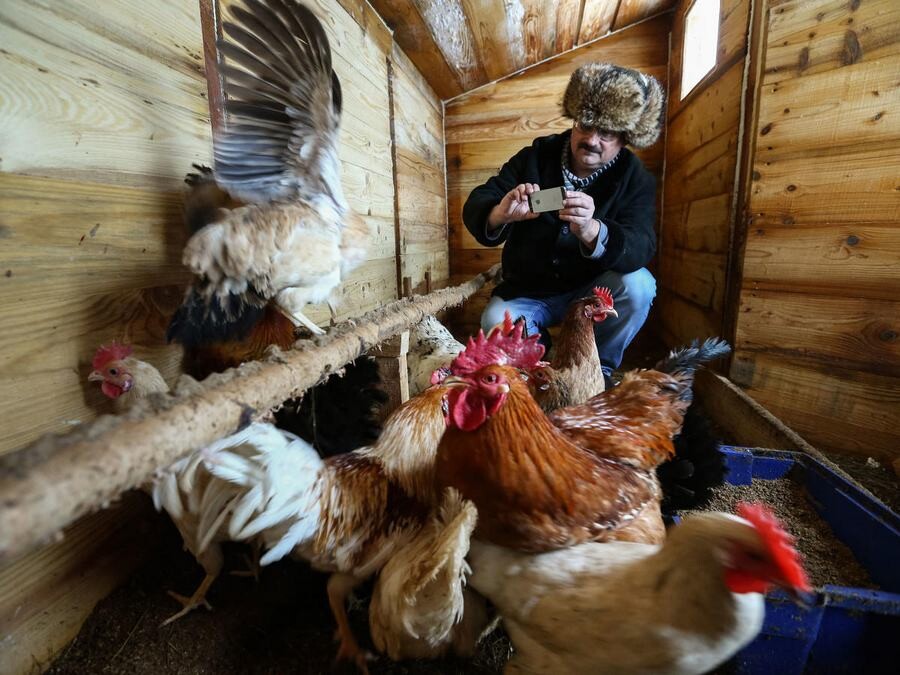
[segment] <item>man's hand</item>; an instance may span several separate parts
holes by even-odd
[[[583,243],[586,248],[593,250],[596,245],[600,229],[600,222],[593,217],[595,208],[593,198],[589,195],[582,192],[572,191],[566,191],[566,198],[563,203],[563,208],[559,212],[560,219],[569,223],[570,231]]]
[[[503,198],[491,211],[488,218],[488,228],[494,230],[505,224],[537,218],[540,214],[531,212],[528,203],[528,196],[540,189],[537,184],[520,184],[506,194]]]

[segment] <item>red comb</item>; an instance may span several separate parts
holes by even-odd
[[[601,287],[595,287],[593,290],[593,294],[606,305],[611,308],[614,304],[613,299],[611,292],[609,288]]]
[[[450,368],[453,375],[465,375],[470,374],[488,365],[509,365],[517,368],[530,369],[538,365],[544,353],[544,348],[538,341],[540,336],[536,334],[528,337],[523,337],[524,321],[513,323],[510,313],[506,311],[503,323],[493,328],[487,337],[481,329],[475,338],[470,337],[465,349],[453,361]]]
[[[131,355],[133,351],[131,346],[118,343],[114,341],[109,346],[101,345],[95,353],[92,363],[92,368],[96,370],[102,369],[105,365],[113,361],[120,360]]]
[[[737,505],[737,515],[751,523],[757,531],[769,550],[773,560],[781,573],[785,582],[802,591],[809,591],[810,587],[807,575],[801,564],[800,556],[793,545],[794,539],[790,534],[786,532],[774,514],[765,504],[759,503],[750,504],[742,502]]]

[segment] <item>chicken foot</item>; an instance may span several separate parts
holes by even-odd
[[[167,625],[184,616],[198,607],[203,606],[210,611],[211,607],[205,597],[209,588],[218,575],[216,574],[206,574],[202,582],[193,594],[189,597],[180,594],[171,590],[167,591],[168,595],[179,601],[182,605],[183,609],[162,622],[161,626]]]
[[[363,581],[351,575],[340,573],[335,573],[328,579],[327,590],[330,607],[337,624],[335,637],[340,643],[336,661],[346,660],[354,662],[358,668],[364,675],[368,675],[368,661],[374,658],[372,654],[360,648],[354,636],[350,626],[345,606],[348,596]]]
[[[212,609],[205,597],[211,585],[219,575],[224,564],[224,560],[220,546],[214,542],[200,556],[195,556],[197,560],[203,567],[206,574],[198,587],[190,597],[185,596],[170,590],[166,592],[182,604],[182,610],[166,619],[160,626],[167,625],[181,618],[198,607],[203,606],[208,609]]]

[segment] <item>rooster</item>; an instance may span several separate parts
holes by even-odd
[[[434,486],[434,455],[445,428],[443,398],[446,392],[440,387],[433,387],[404,403],[386,420],[382,434],[373,445],[344,454],[317,460],[301,458],[303,467],[279,466],[273,470],[271,459],[262,453],[248,461],[224,450],[208,458],[207,465],[212,474],[240,485],[248,496],[233,508],[247,517],[231,519],[228,536],[235,541],[262,539],[266,551],[260,561],[263,566],[288,555],[308,561],[316,569],[331,573],[327,586],[329,603],[336,621],[340,643],[338,659],[352,659],[365,672],[368,655],[360,648],[350,628],[345,607],[346,599],[355,587],[380,570],[395,555],[409,545],[429,523],[433,505],[439,501]],[[273,475],[290,477],[270,500],[260,500],[257,496]]]
[[[328,300],[334,316],[331,293],[353,268],[363,261],[371,231],[368,223],[348,208],[341,186],[337,143],[342,101],[340,83],[332,68],[330,45],[321,23],[309,9],[295,0],[260,0],[248,5],[253,11],[237,6],[231,8],[236,21],[224,23],[224,32],[232,39],[218,41],[224,83],[226,127],[215,139],[215,186],[203,185],[188,225],[207,222],[187,242],[182,260],[196,277],[181,308],[174,315],[166,337],[189,346],[246,336],[271,302],[296,325],[302,325],[316,335],[325,332],[302,313],[307,304]]]
[[[438,513],[434,514],[428,524],[405,546],[398,550],[380,572],[369,607],[370,631],[376,647],[394,660],[438,658],[452,646],[462,655],[472,655],[481,623],[476,620],[477,600],[465,591],[465,579],[470,569],[465,559],[477,518],[475,507],[452,489],[446,491]]]
[[[678,509],[700,507],[708,501],[712,488],[722,484],[726,471],[724,456],[719,452],[720,440],[714,433],[709,421],[691,401],[693,372],[697,365],[729,354],[730,346],[722,340],[707,340],[702,345],[696,341],[690,346],[674,351],[650,370],[633,371],[626,376],[631,387],[639,387],[656,377],[656,371],[687,379],[686,385],[678,389],[689,402],[681,429],[674,438],[674,456],[658,467],[657,472],[663,491],[663,508],[668,514]],[[583,403],[597,394],[604,403],[607,395],[620,400],[622,392],[604,394],[603,379],[596,347],[593,325],[615,311],[612,307],[612,299],[607,289],[595,288],[594,295],[572,303],[563,322],[554,358],[550,365],[540,365],[527,373],[530,391],[543,410],[550,415],[559,408]],[[628,412],[613,403],[604,410],[605,416],[616,417]]]
[[[638,371],[627,373],[620,385],[579,405],[562,408],[545,417],[517,373],[521,373],[533,388],[533,373],[542,369],[543,347],[537,343],[538,336],[522,338],[523,326],[507,317],[504,324],[493,329],[487,339],[481,332],[451,364],[452,376],[443,382],[450,387],[448,429],[438,453],[439,485],[456,487],[479,508],[479,534],[497,543],[534,551],[547,550],[593,539],[612,539],[659,543],[664,535],[659,503],[660,495],[655,469],[673,456],[673,439],[680,431],[684,413],[690,402],[694,371],[698,364],[728,352],[728,344],[714,339],[673,352],[665,363],[670,372]]]
[[[580,427],[563,417],[565,430],[557,427],[539,408],[518,371],[536,368],[544,351],[536,335],[523,339],[521,322],[508,331],[500,327],[469,341],[465,350],[454,360],[442,386],[448,387],[448,427],[438,448],[435,472],[438,488],[454,487],[475,503],[479,514],[477,535],[494,543],[533,552],[550,550],[592,540],[621,540],[660,543],[665,533],[659,509],[659,487],[652,470],[671,455],[671,438],[681,420],[677,409],[666,414],[672,403],[649,399],[642,436],[629,439],[637,448],[621,448],[624,457],[609,456],[606,445],[618,443],[621,434],[591,430],[603,420],[587,410]],[[640,455],[641,467],[633,464],[634,455]]]
[[[472,586],[497,606],[516,650],[506,673],[639,673],[667,675],[691,675],[709,672],[749,643],[761,630],[765,610],[763,593],[774,584],[796,596],[811,590],[790,537],[765,506],[741,504],[738,517],[717,512],[691,516],[673,530],[662,547],[636,543],[587,544],[533,556],[473,540],[470,553]]]
[[[268,456],[306,458],[315,451],[302,440],[269,424],[255,423],[237,433],[217,441],[157,471],[151,483],[144,488],[151,496],[156,509],[167,513],[179,531],[186,547],[203,568],[206,575],[192,595],[186,596],[168,591],[184,608],[164,621],[163,625],[169,624],[200,606],[209,606],[205,598],[210,587],[220,573],[223,565],[223,557],[220,544],[227,540],[225,525],[233,505],[243,495],[244,489],[226,480],[215,478],[203,468],[207,457],[225,449],[232,455],[245,457],[263,453]],[[130,346],[113,343],[110,347],[100,346],[94,357],[89,381],[100,382],[103,393],[113,400],[117,411],[124,412],[150,396],[168,393],[169,386],[155,367],[134,357]]]

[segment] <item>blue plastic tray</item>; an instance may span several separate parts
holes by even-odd
[[[800,483],[814,508],[853,553],[882,591],[827,585],[817,591],[815,604],[810,609],[801,609],[779,590],[767,595],[765,620],[761,635],[730,662],[729,672],[753,674],[848,673],[900,673],[900,517],[879,501],[867,496],[855,486],[812,457],[795,452],[723,447],[729,469],[727,482],[737,485],[748,485],[753,478],[770,480],[784,478]]]

